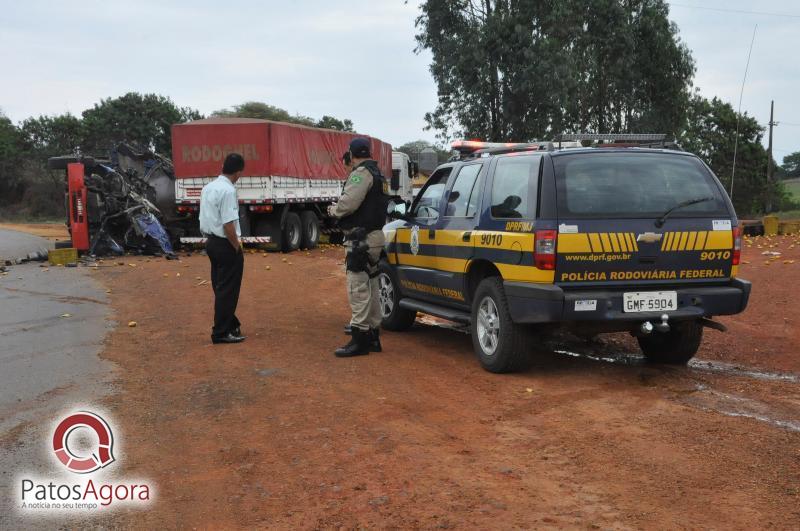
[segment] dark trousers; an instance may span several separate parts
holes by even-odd
[[[209,236],[206,243],[206,251],[211,263],[211,276],[212,286],[215,293],[213,337],[222,337],[235,330],[241,324],[235,314],[238,302],[243,272],[243,253],[235,249],[227,239],[214,236]]]

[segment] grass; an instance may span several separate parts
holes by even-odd
[[[800,220],[800,210],[790,210],[792,211],[777,212],[772,214],[778,216],[782,220]]]
[[[800,202],[800,178],[799,178],[782,181],[786,190],[793,196],[794,200]]]

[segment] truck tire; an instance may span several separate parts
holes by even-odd
[[[471,324],[471,333],[474,350],[483,368],[489,372],[498,373],[514,372],[523,370],[529,366],[531,359],[532,336],[529,330],[523,326],[512,321],[501,278],[497,277],[489,277],[481,281],[472,299]]]
[[[287,212],[281,236],[281,247],[284,252],[291,252],[299,249],[302,239],[302,229],[300,217],[296,212]]]
[[[313,249],[317,247],[320,236],[320,231],[319,222],[314,212],[310,211],[304,211],[300,213],[300,218],[302,230],[302,241],[301,246],[305,249]]]
[[[414,324],[416,317],[416,311],[408,310],[400,307],[399,302],[401,298],[401,294],[395,274],[391,266],[384,259],[379,264],[379,273],[376,278],[378,282],[382,316],[382,327],[388,330],[395,331],[403,331],[407,330]]]
[[[702,341],[703,327],[698,321],[685,321],[672,324],[669,332],[664,333],[654,332],[647,336],[638,338],[639,345],[647,360],[653,363],[680,365],[685,365],[694,357]]]

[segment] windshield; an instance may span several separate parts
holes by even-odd
[[[719,189],[711,174],[697,158],[687,156],[650,153],[613,153],[576,154],[572,156],[553,157],[558,190],[559,216],[583,218],[605,217],[630,218],[659,217],[680,203],[699,198],[709,197],[713,200],[690,205],[675,211],[670,217],[726,216],[730,215]]]

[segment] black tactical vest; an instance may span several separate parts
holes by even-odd
[[[381,174],[376,162],[373,160],[368,160],[357,166],[366,168],[371,174],[373,179],[373,183],[363,201],[357,210],[350,215],[342,218],[339,222],[339,226],[343,229],[348,230],[356,228],[363,228],[368,232],[382,229],[386,221],[389,196],[384,193],[384,178]]]

